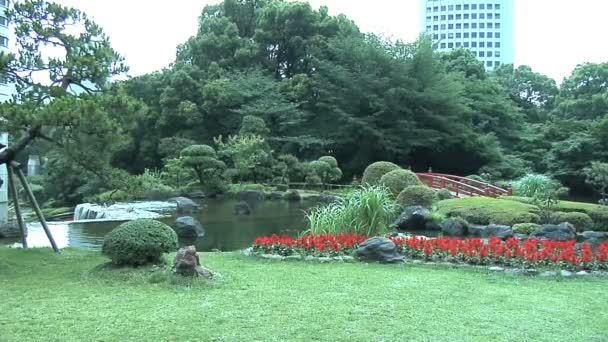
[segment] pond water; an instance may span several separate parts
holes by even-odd
[[[205,237],[189,240],[180,239],[180,245],[195,245],[199,251],[210,251],[216,249],[223,251],[229,251],[243,249],[251,246],[256,237],[274,234],[287,234],[293,236],[307,229],[304,211],[314,206],[314,202],[263,201],[252,206],[252,214],[238,216],[234,214],[234,207],[237,201],[226,199],[206,199],[200,202],[202,209],[199,213],[193,215],[201,222],[205,230]],[[105,235],[122,222],[97,222],[77,223],[50,222],[49,225],[55,240],[60,248],[69,247],[96,250],[100,249]],[[28,224],[28,244],[33,247],[50,246],[42,227],[38,224]],[[173,226],[177,216],[173,215],[159,220]],[[18,239],[4,242],[19,242]]]

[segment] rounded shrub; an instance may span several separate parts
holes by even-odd
[[[365,170],[362,179],[362,185],[375,185],[379,184],[381,177],[390,172],[394,170],[400,169],[400,167],[393,163],[384,161],[379,161],[381,162],[376,162],[368,166]]]
[[[401,207],[416,206],[431,207],[433,203],[435,191],[427,186],[421,185],[413,185],[415,186],[410,186],[401,191],[398,196],[396,201]]]
[[[322,157],[321,157],[317,160],[322,161],[328,163],[332,168],[336,168],[338,167],[338,163],[337,159],[331,156],[324,156]]]
[[[446,189],[439,189],[441,190],[437,190],[435,193],[437,200],[441,201],[442,200],[450,199],[454,198],[454,196],[450,190]]]
[[[468,175],[470,176],[466,176],[466,178],[474,181],[481,182],[486,182],[481,176],[477,175]]]
[[[399,169],[387,173],[380,178],[380,184],[381,184],[388,188],[391,193],[395,196],[399,195],[404,189],[410,186],[421,185],[420,181],[415,173],[409,170]]]
[[[553,212],[552,215],[552,221],[557,224],[567,222],[571,224],[575,227],[577,231],[581,232],[585,230],[593,229],[594,223],[590,216],[587,214],[579,212]]]
[[[171,252],[177,249],[178,245],[177,235],[172,228],[161,222],[149,219],[139,219],[133,221],[127,222],[120,225],[111,231],[105,238],[102,247],[102,254],[111,258],[113,264],[137,266],[158,261],[163,253]]]
[[[517,223],[519,224],[515,224],[512,228],[514,233],[520,234],[524,234],[529,235],[535,231],[541,226],[535,223]]]

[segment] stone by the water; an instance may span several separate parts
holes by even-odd
[[[176,219],[175,224],[175,228],[176,232],[179,237],[190,238],[199,238],[205,236],[205,231],[201,223],[196,219],[190,216],[183,216]]]
[[[200,205],[195,202],[192,200],[186,197],[176,197],[171,199],[168,201],[176,203],[177,208],[177,213],[180,214],[192,214],[200,210]]]
[[[183,276],[195,276],[202,277],[206,279],[210,279],[213,277],[213,273],[205,267],[201,266],[199,257],[196,251],[195,246],[188,246],[182,248],[177,252],[174,263],[174,272]]]

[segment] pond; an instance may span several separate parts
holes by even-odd
[[[202,224],[205,230],[205,236],[199,239],[187,240],[180,239],[180,245],[195,245],[199,251],[209,251],[214,250],[229,251],[243,249],[251,246],[256,237],[274,234],[287,234],[293,236],[307,229],[306,219],[304,211],[315,205],[312,201],[293,202],[283,201],[266,201],[260,202],[253,206],[251,215],[234,215],[234,207],[237,201],[228,199],[206,199],[198,203],[202,204],[202,211],[194,215]],[[49,226],[59,247],[71,247],[94,250],[99,250],[103,242],[104,236],[122,222],[102,222],[72,223],[50,222]],[[50,246],[42,227],[38,224],[28,224],[28,244],[33,247]],[[177,216],[173,215],[159,220],[173,226]],[[18,242],[17,239],[9,242]]]

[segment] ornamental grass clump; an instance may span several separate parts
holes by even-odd
[[[394,203],[390,191],[384,187],[380,186],[374,186],[370,187],[364,187],[352,192],[345,198],[341,199],[334,203],[324,206],[317,207],[308,212],[306,216],[309,222],[311,233],[316,235],[325,234],[358,234],[366,236],[372,236],[381,234],[385,232],[389,224],[397,216],[397,208]]]

